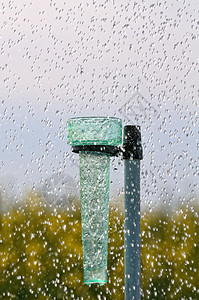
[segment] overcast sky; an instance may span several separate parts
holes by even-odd
[[[166,190],[170,190],[167,201],[171,201],[172,194],[181,201],[186,197],[192,199],[199,194],[198,179],[198,151],[199,147],[198,134],[198,55],[199,51],[198,34],[199,23],[198,19],[199,1],[136,1],[88,1],[24,1],[2,2],[0,24],[0,47],[1,51],[0,68],[0,134],[1,142],[0,183],[11,193],[17,194],[34,186],[41,186],[46,178],[59,172],[69,175],[77,181],[78,167],[78,155],[73,156],[67,143],[66,122],[68,118],[78,116],[116,116],[122,118],[124,124],[141,124],[144,153],[141,172],[142,202],[148,204],[160,201],[165,197]],[[114,159],[111,170],[111,195],[119,193],[123,186],[123,164],[120,159]]]

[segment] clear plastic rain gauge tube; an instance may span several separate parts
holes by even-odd
[[[73,151],[79,153],[80,173],[81,214],[82,222],[83,265],[84,271],[84,283],[89,285],[93,283],[98,283],[102,285],[107,282],[107,267],[108,245],[108,226],[109,204],[109,188],[110,166],[110,156],[116,154],[117,148],[122,142],[122,124],[121,120],[117,118],[93,117],[84,117],[82,118],[73,118],[68,120],[67,125],[67,142],[72,145]]]

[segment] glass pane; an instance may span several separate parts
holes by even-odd
[[[1,139],[0,156],[0,274],[0,299],[124,299],[124,162],[121,156],[110,158],[110,198],[109,207],[108,282],[102,286],[98,284],[85,285],[83,281],[83,262],[81,220],[79,155],[72,152],[71,146],[67,144],[67,120],[76,117],[112,117],[122,119],[122,125],[141,125],[144,158],[141,162],[141,257],[142,299],[198,299],[199,289],[198,276],[198,201],[199,197],[198,174],[198,55],[199,51],[198,36],[198,15],[199,5],[197,0],[140,1],[132,2],[128,0],[120,1],[29,1],[17,0],[1,2],[0,37],[1,52],[0,73],[1,90],[0,99],[0,135]]]

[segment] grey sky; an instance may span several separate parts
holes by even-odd
[[[11,179],[14,193],[42,183],[44,179],[56,172],[69,173],[73,178],[78,172],[78,168],[72,164],[70,147],[66,143],[66,122],[68,118],[77,116],[100,115],[121,117],[124,124],[141,124],[144,149],[144,159],[142,163],[142,198],[144,203],[159,201],[167,188],[177,197],[192,196],[199,193],[198,182],[198,66],[199,45],[198,40],[198,1],[136,1],[95,1],[87,3],[86,1],[19,1],[1,3],[0,33],[1,56],[0,65],[0,126],[1,148],[0,180],[5,187]],[[112,179],[111,190],[117,193],[123,186],[122,164],[118,166],[121,160],[115,160],[112,169]],[[73,157],[77,163],[77,156]],[[113,171],[114,167],[120,170]]]

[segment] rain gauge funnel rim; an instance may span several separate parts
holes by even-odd
[[[115,155],[113,150],[122,143],[122,120],[115,117],[78,117],[67,120],[67,143],[73,146],[73,151],[79,153],[80,181],[81,208],[82,230],[83,257],[84,283],[89,285],[95,283],[102,285],[107,282],[107,268],[108,246],[108,228],[109,206],[110,156]]]
[[[67,143],[73,146],[84,145],[108,145],[117,146],[122,143],[122,120],[118,118],[114,117],[105,117],[99,116],[101,117],[80,117],[72,118],[67,121]]]

